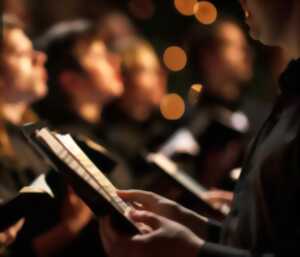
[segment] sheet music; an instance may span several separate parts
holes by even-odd
[[[160,167],[171,176],[174,178],[181,184],[190,191],[202,199],[205,192],[207,192],[207,189],[202,186],[198,183],[192,178],[178,169],[177,165],[167,157],[161,154],[157,153],[152,153],[147,156],[148,160],[154,163]]]
[[[37,136],[43,139],[43,140],[56,155],[78,175],[83,179],[105,198],[121,213],[126,216],[131,207],[122,200],[116,193],[116,188],[112,184],[105,176],[93,163],[85,154],[80,148],[70,135],[60,135],[56,133],[53,133],[46,128],[37,131]]]
[[[201,199],[206,202],[206,200],[205,193],[209,191],[208,190],[196,181],[193,178],[186,174],[178,168],[176,163],[171,160],[167,157],[162,154],[158,153],[151,153],[146,157],[149,161],[154,163],[164,170],[167,173],[188,190],[193,193]],[[225,204],[221,207],[220,211],[224,214],[227,215],[230,211],[230,207],[226,204]]]

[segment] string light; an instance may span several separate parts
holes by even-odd
[[[186,16],[190,16],[194,14],[194,7],[197,2],[197,0],[174,0],[174,5],[178,12]]]
[[[184,101],[180,95],[173,93],[165,96],[161,102],[160,107],[161,114],[168,120],[176,120],[180,119],[183,115],[185,111],[185,105]]]
[[[179,71],[183,69],[186,66],[187,62],[187,56],[184,50],[181,48],[177,46],[170,46],[172,47],[168,47],[165,51],[163,57],[164,62],[168,69],[169,69],[172,71]]]
[[[205,1],[201,1],[197,3],[196,3],[194,7],[194,13],[197,20],[201,23],[207,25],[214,23],[216,20],[218,15],[217,8],[211,2]]]

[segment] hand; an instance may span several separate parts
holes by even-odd
[[[22,228],[24,224],[25,220],[26,219],[22,218],[16,223],[4,231],[2,232],[0,232],[0,245],[6,247],[13,243],[15,240],[18,234],[18,233]]]
[[[150,212],[146,211],[131,211],[129,215],[134,222],[141,222],[151,227],[152,231],[146,234],[140,235],[128,236],[122,235],[116,232],[111,225],[108,216],[104,219],[100,220],[100,233],[105,251],[107,252],[108,256],[113,257],[166,257],[170,256],[175,257],[196,257],[204,243],[204,241],[198,237],[190,230],[186,227],[180,224]]]
[[[203,197],[207,202],[209,204],[214,208],[221,211],[223,213],[228,213],[232,204],[233,198],[233,193],[228,191],[224,191],[216,189],[214,189],[204,193]]]
[[[177,222],[186,226],[199,236],[205,239],[208,219],[192,211],[173,201],[154,193],[145,191],[137,190],[123,190],[118,192],[118,194],[124,201],[132,203],[136,209],[145,210]]]
[[[88,206],[77,196],[73,189],[69,186],[68,189],[65,199],[61,208],[61,223],[70,233],[75,234],[76,234],[88,224],[91,219],[93,214],[92,213]]]

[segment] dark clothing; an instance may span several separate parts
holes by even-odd
[[[41,174],[48,173],[49,168],[45,163],[33,150],[28,144],[19,128],[12,124],[2,121],[4,122],[5,130],[8,135],[10,143],[14,152],[14,156],[7,156],[3,154],[0,154],[0,204],[8,201],[17,196],[21,188],[28,185]],[[33,212],[35,215],[33,228],[29,225],[31,218],[26,216],[26,222],[13,245],[9,248],[7,253],[5,252],[5,256],[34,256],[33,250],[31,248],[31,233],[35,233],[42,225],[41,223],[47,219],[44,215],[45,219],[40,219],[43,215],[43,210],[48,208],[41,208]],[[24,234],[24,237],[19,235]],[[19,238],[23,237],[23,239]]]
[[[44,161],[37,155],[34,152],[27,142],[18,128],[12,124],[6,123],[5,125],[9,138],[11,144],[15,154],[15,159],[13,156],[12,158],[0,155],[0,200],[5,201],[15,196],[21,188],[28,185],[39,175],[47,172],[48,168],[44,163]]]
[[[113,147],[113,149],[129,163],[135,160],[135,159],[142,151],[155,152],[179,125],[180,121],[168,121],[158,112],[154,111],[148,119],[144,121],[139,121],[135,120],[125,113],[117,103],[114,103],[107,107],[103,114],[103,120],[107,126],[106,133],[106,142]]]
[[[299,115],[300,111],[300,60],[291,62],[291,63],[280,79],[282,93],[278,98],[272,112],[250,147],[247,158],[244,163],[241,177],[235,192],[235,197],[231,213],[227,218],[222,228],[220,227],[222,245],[207,243],[204,247],[199,256],[233,256],[299,256],[300,228],[299,218],[300,210],[298,202],[300,197],[300,123]]]

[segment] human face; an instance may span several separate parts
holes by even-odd
[[[2,93],[6,100],[17,102],[19,101],[31,103],[45,96],[47,92],[47,73],[44,66],[46,59],[46,54],[33,50],[32,43],[22,30],[17,28],[15,29],[10,29],[4,32],[3,70],[3,83]]]
[[[292,3],[293,0],[240,0],[242,6],[245,12],[246,22],[249,26],[251,35],[254,39],[258,40],[267,45],[280,46],[287,30],[287,24],[290,13],[291,15]]]
[[[160,103],[162,98],[166,92],[166,76],[161,66],[157,57],[154,53],[146,49],[141,49],[137,55],[135,63],[129,72],[126,78],[126,82],[128,83],[128,91],[126,97],[129,93],[129,98],[137,104],[141,108],[145,108],[150,111],[153,109],[158,107]]]
[[[218,50],[219,58],[219,65],[222,65],[224,70],[231,78],[240,82],[246,82],[251,79],[253,71],[252,70],[252,56],[250,48],[243,32],[236,24],[229,22],[224,22],[219,26],[218,31],[218,35],[220,43],[219,52]]]
[[[118,57],[108,51],[104,43],[100,40],[93,40],[92,42],[82,41],[78,43],[75,50],[80,63],[83,69],[88,76],[90,84],[89,90],[93,97],[98,98],[104,104],[109,102],[113,99],[122,95],[124,88],[121,76],[120,65],[120,61]]]

